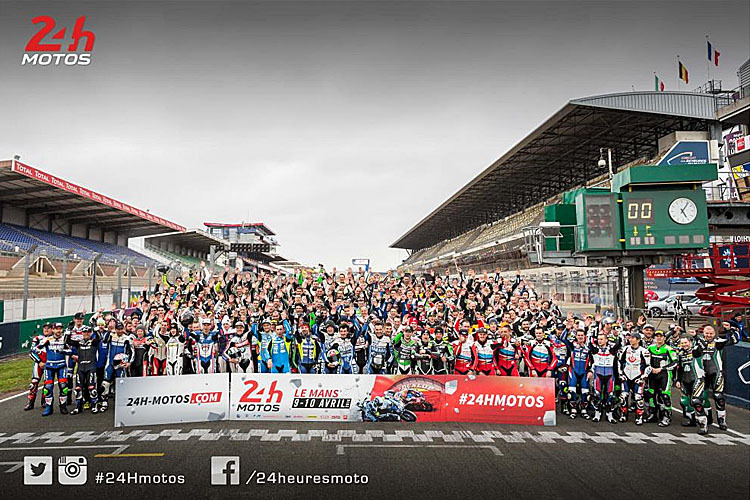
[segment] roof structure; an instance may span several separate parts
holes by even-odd
[[[204,226],[211,228],[248,228],[252,227],[257,228],[262,232],[267,235],[274,236],[275,234],[271,229],[262,222],[254,223],[241,223],[237,224],[233,223],[218,223],[204,222]]]
[[[165,229],[182,232],[185,228],[177,224],[109,197],[67,181],[16,160],[0,161],[0,200],[5,204],[23,209],[29,214],[57,216],[72,224],[83,223],[109,231],[115,231],[129,237],[143,236],[165,232]]]
[[[656,156],[658,152],[658,139],[674,131],[707,131],[716,121],[716,101],[713,95],[675,92],[632,92],[588,97],[570,101],[536,129],[397,240],[390,247],[416,250],[430,247],[442,241],[456,237],[483,224],[491,223],[518,212],[606,173],[607,169],[597,166],[601,148],[611,148],[613,165],[622,165]]]
[[[164,245],[174,245],[184,249],[194,250],[206,254],[210,253],[210,247],[214,246],[218,249],[224,249],[228,247],[228,243],[221,239],[213,236],[199,229],[194,229],[181,232],[177,232],[167,233],[149,237],[144,242],[162,249]]]

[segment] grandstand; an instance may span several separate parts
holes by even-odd
[[[20,298],[27,267],[29,271],[28,298],[60,297],[63,272],[66,278],[66,295],[72,295],[92,293],[92,275],[98,276],[95,292],[112,291],[126,276],[133,287],[148,283],[159,261],[128,247],[131,238],[173,231],[184,232],[186,228],[154,215],[15,160],[0,161],[0,299],[10,300]]]
[[[576,187],[606,182],[608,171],[597,164],[601,148],[611,148],[615,169],[655,158],[671,144],[664,138],[675,137],[677,132],[699,133],[705,139],[721,142],[722,120],[717,111],[728,105],[737,106],[735,98],[714,94],[670,92],[632,92],[589,97],[572,100],[390,246],[407,250],[409,255],[398,268],[404,272],[442,271],[459,266],[477,266],[483,269],[516,269],[532,267],[523,250],[522,228],[538,224],[544,218],[544,204],[557,200],[563,192]]]

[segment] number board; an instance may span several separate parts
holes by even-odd
[[[666,189],[641,189],[637,191],[620,193],[620,203],[623,225],[624,250],[653,249],[658,250],[669,249],[692,249],[708,247],[708,227],[706,201],[703,190],[683,189],[672,190]]]

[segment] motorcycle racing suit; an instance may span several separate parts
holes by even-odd
[[[63,414],[67,413],[67,397],[68,387],[66,375],[67,371],[67,358],[71,352],[63,336],[50,336],[41,340],[38,346],[38,350],[42,350],[46,353],[45,372],[45,377],[43,393],[45,400],[45,408],[42,416],[47,416],[53,413],[53,395],[55,378],[57,378],[58,385],[60,410]]]
[[[84,401],[88,401],[90,405],[92,413],[98,413],[97,405],[98,399],[96,371],[97,353],[100,340],[96,333],[92,333],[87,340],[84,336],[79,340],[72,338],[68,340],[69,345],[76,348],[78,355],[78,368],[75,377],[75,398],[76,402],[75,407],[70,414],[76,414],[82,412]]]
[[[389,338],[382,334],[379,337],[377,334],[371,337],[371,344],[369,350],[368,361],[366,367],[366,373],[371,374],[384,374],[388,373],[393,360],[393,352],[391,343]]]
[[[704,405],[707,411],[707,416],[710,424],[712,420],[711,415],[711,406],[709,400],[709,392],[713,390],[713,396],[717,414],[719,427],[723,430],[727,429],[726,417],[725,384],[723,372],[723,362],[721,352],[725,347],[736,344],[739,340],[740,335],[738,330],[732,329],[725,338],[715,337],[710,343],[704,339],[699,339],[703,348],[703,366],[705,373],[705,389]]]
[[[691,340],[692,344],[689,349],[678,348],[676,352],[678,360],[677,377],[682,395],[680,400],[685,420],[684,425],[691,425],[693,418],[699,423],[699,434],[708,434],[708,422],[703,403],[705,384],[704,386],[703,349],[699,342]]]
[[[658,418],[660,427],[667,427],[671,422],[671,389],[673,376],[671,371],[676,368],[678,360],[675,351],[666,344],[659,346],[655,343],[648,347],[652,370],[648,377],[647,393],[648,397],[648,416],[647,420],[652,421]],[[656,368],[662,369],[659,373],[653,373]]]
[[[640,345],[634,348],[632,345],[629,345],[620,352],[619,363],[620,368],[619,375],[621,380],[620,407],[621,414],[619,420],[623,422],[627,421],[627,415],[629,408],[629,403],[628,398],[632,396],[632,401],[635,407],[635,421],[636,425],[640,425],[644,422],[645,402],[644,397],[645,383],[651,371],[650,358],[650,354],[648,350]]]

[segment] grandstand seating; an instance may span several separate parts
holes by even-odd
[[[97,252],[102,254],[101,260],[109,262],[120,261],[124,258],[134,259],[133,265],[152,265],[155,261],[129,248],[108,243],[101,242],[18,226],[11,224],[0,224],[0,251],[15,252],[15,246],[23,253],[33,245],[37,245],[43,248],[49,257],[61,259],[67,250],[72,249],[79,259],[91,260]]]

